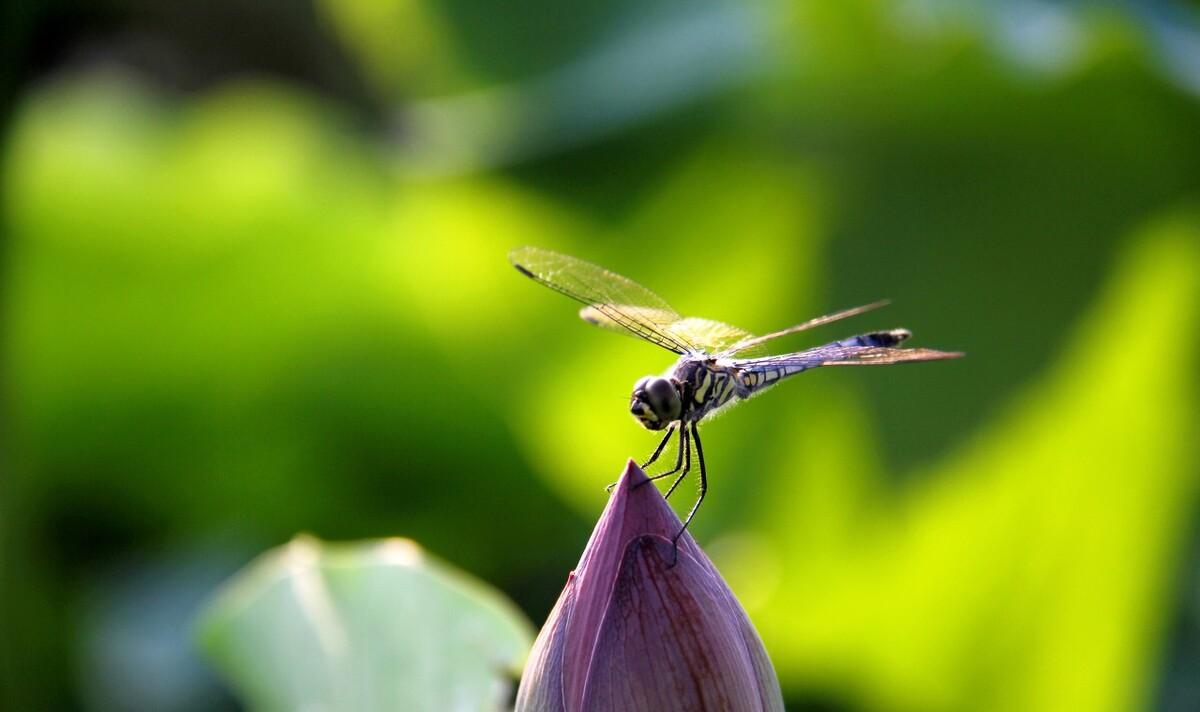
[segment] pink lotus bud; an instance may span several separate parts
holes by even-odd
[[[630,461],[581,558],[534,645],[519,688],[515,712],[661,712],[675,710],[720,710],[724,712],[760,712],[784,709],[778,681],[761,640],[743,609],[710,561],[688,533],[680,538],[677,564],[672,568],[672,540],[682,524],[654,486],[637,486],[647,482],[646,474]]]

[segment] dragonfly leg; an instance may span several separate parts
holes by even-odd
[[[665,436],[659,444],[651,456],[641,467],[644,469],[656,461],[675,431],[677,426],[675,423],[669,426]],[[606,486],[606,492],[611,492],[615,488],[618,483],[614,482]],[[679,466],[677,462],[676,469],[666,474],[671,474],[678,470]],[[652,480],[656,479],[662,476],[648,478]],[[635,488],[639,486],[645,482],[635,485]]]
[[[673,423],[669,427],[664,437],[648,460],[640,466],[643,470],[648,467],[656,461],[662,452],[666,445],[673,435],[677,425]]]
[[[684,522],[680,530],[673,539],[673,559],[671,565],[667,568],[673,568],[677,562],[678,554],[678,542],[687,529],[705,497],[707,490],[706,470],[703,456],[702,447],[695,421],[691,425],[691,437],[695,440],[697,456],[700,470],[700,486],[698,498]]]
[[[679,432],[679,445],[678,445],[676,462],[674,466],[671,470],[652,476],[648,477],[647,482],[654,481],[670,476],[680,471],[683,466],[685,445],[687,434],[687,428],[681,428]],[[646,484],[646,481],[634,486],[636,488]]]
[[[682,471],[676,478],[665,494],[664,499],[669,497],[690,471],[691,463],[691,453],[690,440],[687,427],[681,428],[681,453],[684,463]]]

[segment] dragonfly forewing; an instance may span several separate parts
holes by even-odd
[[[680,354],[696,350],[694,346],[670,331],[670,325],[682,319],[668,303],[652,291],[625,277],[581,259],[534,247],[523,247],[512,250],[509,255],[511,263],[523,274],[548,287],[586,305],[580,315],[594,323],[618,328],[675,353]]]

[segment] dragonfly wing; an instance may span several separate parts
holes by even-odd
[[[749,359],[733,359],[725,362],[739,371],[738,377],[743,390],[738,396],[746,398],[763,391],[788,377],[816,367],[839,365],[883,365],[910,362],[937,360],[959,357],[962,353],[937,351],[929,349],[904,349],[881,346],[849,345],[837,342],[796,353]]]
[[[720,352],[741,341],[752,338],[751,334],[735,326],[712,320],[695,317],[686,317],[664,325],[663,329],[669,334],[698,350],[713,354]],[[624,332],[626,328],[594,307],[589,306],[581,309],[580,315],[585,321],[615,331]],[[659,323],[664,323],[667,315],[626,305],[621,305],[621,311],[625,313],[637,312],[642,316],[650,318]],[[752,346],[747,348],[748,355],[762,355],[766,353],[765,347]]]
[[[948,352],[931,349],[919,348],[859,347],[849,347],[857,350],[847,353],[829,354],[821,365],[829,366],[838,365],[884,365],[913,362],[942,360],[963,357],[963,352]]]
[[[736,344],[754,338],[750,333],[735,326],[717,321],[695,317],[688,317],[673,323],[670,327],[671,332],[704,351],[711,354],[719,353]],[[759,355],[755,352],[765,353],[765,349],[755,346],[748,346],[749,355]]]
[[[830,344],[795,353],[751,359],[735,359],[730,362],[735,367],[750,370],[773,369],[801,370],[822,366],[849,365],[886,365],[911,362],[941,360],[962,357],[962,352],[947,352],[922,348],[896,348],[876,346],[849,346],[837,344]]]
[[[889,304],[889,300],[881,300],[876,302],[817,317],[785,329],[760,336],[747,336],[726,346],[722,352],[716,355],[720,357],[726,357],[741,353],[762,351],[762,345],[771,340],[874,310]]]
[[[536,247],[522,247],[509,252],[510,261],[521,273],[554,290],[584,304],[581,317],[595,324],[627,332],[677,354],[681,354],[696,350],[693,344],[671,330],[671,326],[682,318],[660,297],[634,281],[584,260]]]

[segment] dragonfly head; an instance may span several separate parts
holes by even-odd
[[[663,430],[670,423],[679,419],[682,408],[678,389],[674,383],[664,377],[646,376],[635,383],[631,400],[630,411],[643,427],[652,430]]]

